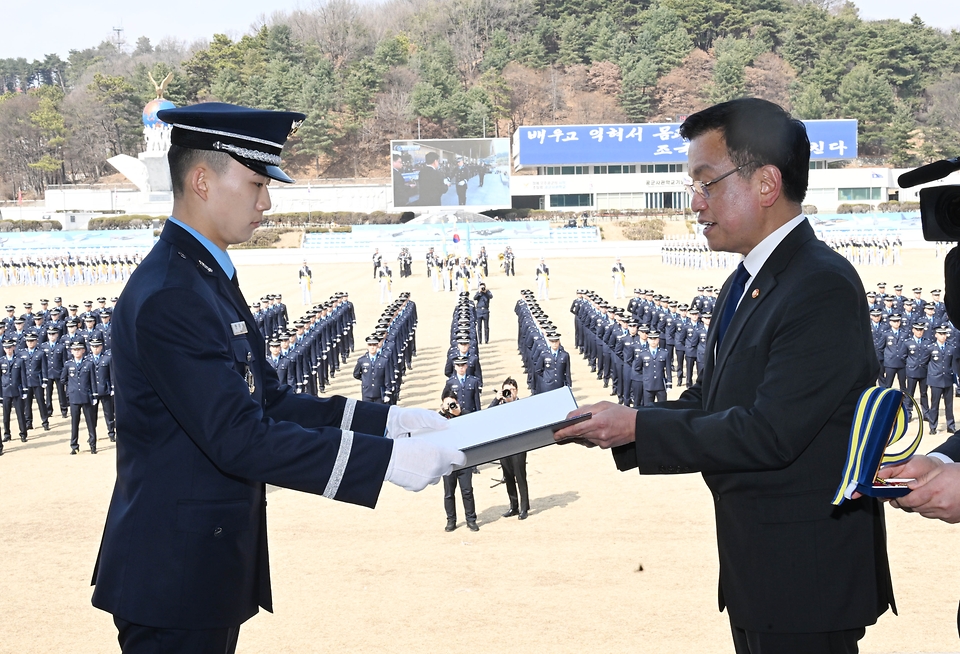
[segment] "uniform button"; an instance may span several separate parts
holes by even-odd
[[[214,530],[213,534],[215,538],[217,538],[221,537],[222,533],[222,527],[218,527]]]

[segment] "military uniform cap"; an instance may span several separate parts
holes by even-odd
[[[915,303],[914,302],[912,299],[908,298],[904,300],[904,305],[907,306],[907,305],[911,306]]]
[[[871,316],[878,316],[882,315],[882,312],[878,309],[874,309],[869,312]]]
[[[306,117],[303,113],[262,110],[223,103],[212,102],[157,111],[157,118],[172,126],[170,143],[182,147],[202,150],[226,152],[238,162],[257,173],[278,181],[289,183],[294,181],[279,168],[281,161],[280,153],[288,136],[298,128]]]
[[[922,292],[922,288],[920,287],[916,287],[912,289],[912,292],[916,293],[920,293]]]
[[[638,329],[638,331],[646,333],[650,333],[650,329],[649,325],[645,324],[641,324]]]
[[[698,309],[694,308],[693,308],[689,310],[690,315],[691,314],[694,314],[699,315],[700,313]]]
[[[556,331],[549,331],[546,336],[548,340],[559,340],[560,336],[560,333]]]
[[[888,320],[893,321],[900,321],[901,319],[901,315],[897,313],[895,313],[890,315]]]
[[[16,309],[17,308],[13,305],[7,305],[6,308],[7,311],[15,311]]]
[[[682,311],[686,311],[690,308],[689,307],[688,305],[684,303],[685,304],[680,304],[677,308]]]
[[[112,315],[112,311],[113,310],[108,307],[103,309],[100,313],[101,317],[106,316],[110,316]]]
[[[16,341],[12,339],[4,339],[2,342],[3,347],[15,347],[16,345]]]
[[[22,324],[25,322],[23,318],[19,318],[19,317],[14,320],[15,325],[17,323]]]
[[[99,302],[104,303],[107,301],[106,297],[101,297],[103,296],[97,298],[98,303]]]
[[[86,300],[83,302],[84,306],[92,306],[93,302],[92,300]]]
[[[706,311],[701,314],[701,318],[712,318],[712,312]]]
[[[62,297],[58,296],[56,297],[54,297],[53,300],[55,302],[62,302]]]
[[[936,333],[941,334],[949,334],[950,331],[948,327],[944,326],[941,326],[936,329]]]
[[[89,344],[92,346],[103,346],[103,342],[100,338],[90,339]]]
[[[935,289],[931,291],[932,296],[933,295],[939,295],[943,292],[939,289]]]
[[[456,340],[457,344],[470,344],[472,340],[468,337],[461,337]]]
[[[913,324],[912,328],[916,330],[925,330],[927,326],[926,327],[926,323],[918,322]]]
[[[876,297],[877,294],[873,291],[868,291],[866,294],[867,297]]]
[[[78,321],[75,319],[71,319],[66,322],[66,326],[68,327],[72,326],[74,327],[78,326]]]
[[[33,304],[30,302],[24,302],[23,305],[26,308],[32,308]]]
[[[48,334],[53,333],[55,333],[59,334],[59,330],[56,326],[51,326],[46,330]]]
[[[281,347],[282,345],[280,341],[276,339],[274,339],[269,341],[269,346],[272,347]]]
[[[669,307],[674,308],[678,307],[679,306],[679,302],[675,300],[671,300],[669,303]]]
[[[879,287],[884,287],[886,286],[886,282],[878,282],[877,285]]]
[[[901,290],[903,289],[903,285],[902,284],[898,284],[893,286],[894,290]]]
[[[38,313],[39,314],[34,315],[34,319],[35,321],[40,320],[40,321],[44,320],[44,316],[43,315]]]
[[[367,337],[366,336],[365,342],[372,345],[374,344],[378,344],[380,340],[376,335],[371,335]]]
[[[37,335],[33,333],[30,333],[25,336],[25,340],[37,340]]]
[[[43,305],[49,304],[49,301],[46,299],[40,299],[40,304]]]
[[[85,346],[82,342],[78,341],[73,343],[72,342],[71,349],[86,349]]]
[[[88,321],[95,322],[96,318],[94,315],[85,315],[84,317],[84,321]]]
[[[659,339],[660,335],[658,331],[654,330],[650,330],[648,338],[653,339]]]
[[[928,303],[924,305],[924,310],[931,311],[935,311],[936,307],[931,303]]]
[[[468,364],[469,360],[465,357],[458,357],[453,361],[454,365],[464,365]]]
[[[891,296],[887,296],[883,298],[885,302],[891,302],[891,304],[894,300],[895,299]]]
[[[628,326],[633,327],[635,327],[639,326],[639,322],[637,320],[633,319],[628,321]]]
[[[110,299],[112,300],[111,301],[115,303],[116,302],[119,300],[119,297],[114,297]],[[58,301],[59,299],[60,298],[55,298],[55,301]]]

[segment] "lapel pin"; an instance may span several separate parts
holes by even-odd
[[[758,297],[759,297],[760,293],[759,289],[754,289],[752,292],[751,296],[754,300],[755,299]]]

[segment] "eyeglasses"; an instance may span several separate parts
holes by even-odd
[[[709,194],[708,187],[719,182],[733,174],[738,172],[747,167],[755,164],[759,162],[748,162],[717,177],[709,182],[695,181],[687,175],[682,182],[686,190],[691,197],[698,195],[705,199],[710,198]]]

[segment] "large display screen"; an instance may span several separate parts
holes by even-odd
[[[491,139],[448,139],[391,141],[392,190],[395,209],[410,207],[428,208],[461,206],[477,210],[511,207],[509,138],[495,138]]]

